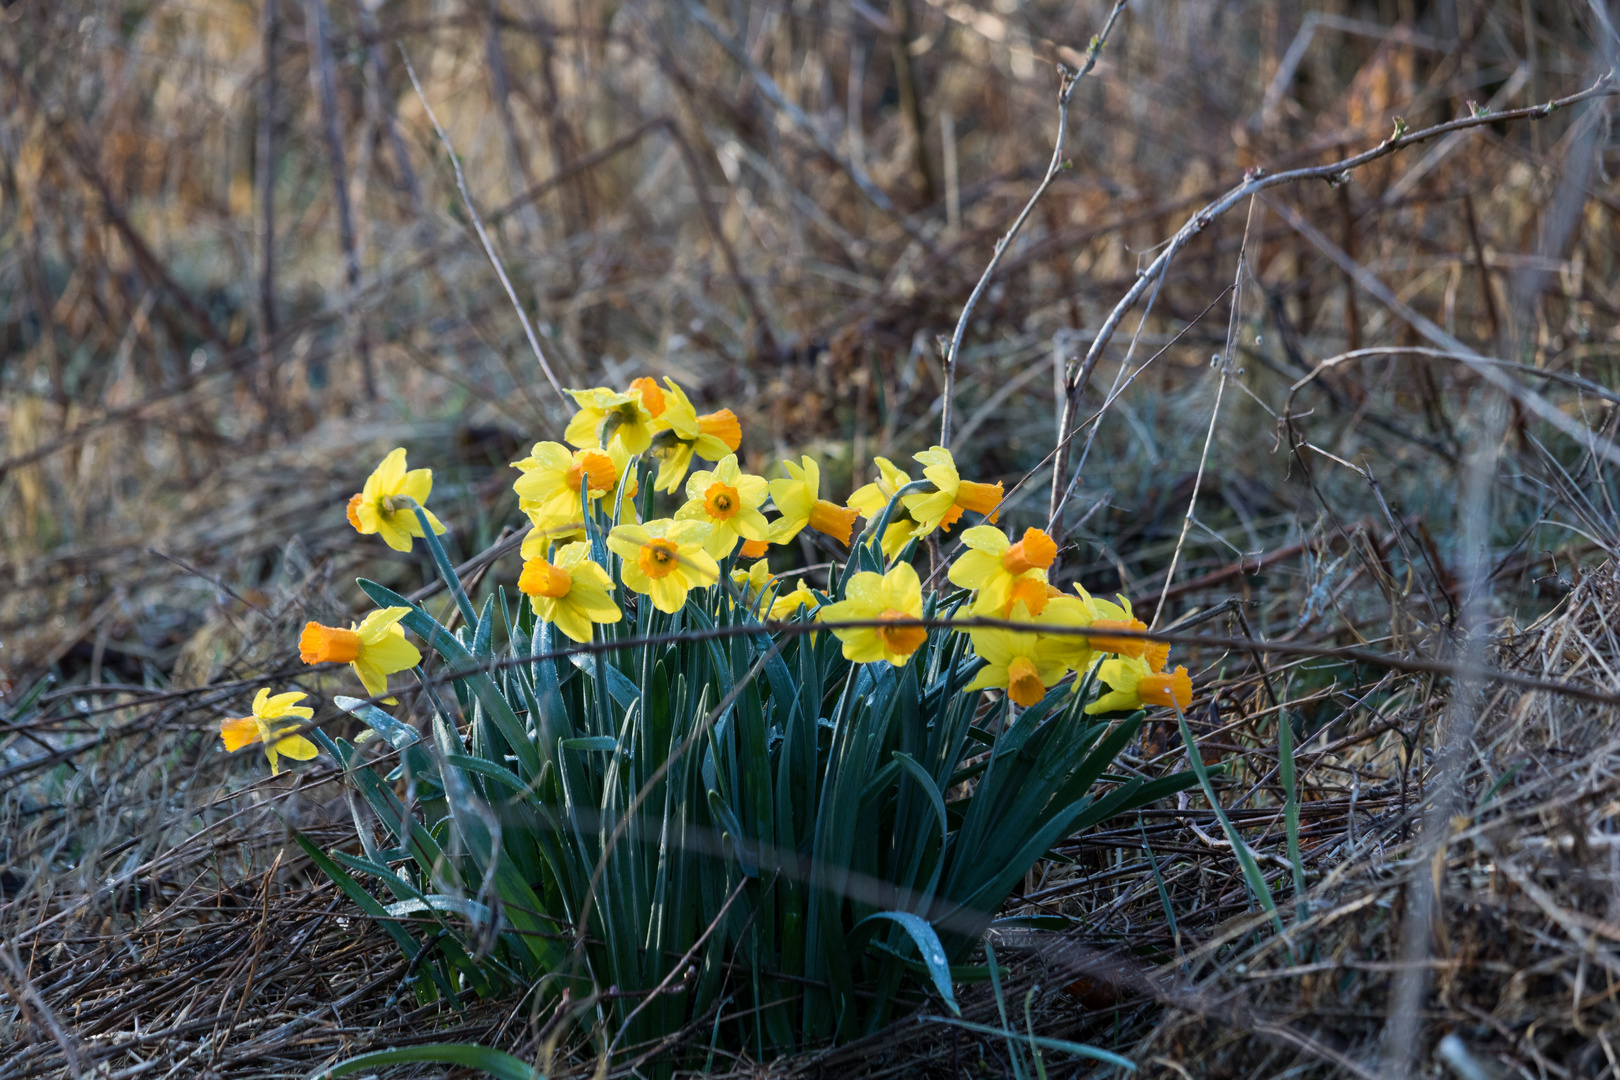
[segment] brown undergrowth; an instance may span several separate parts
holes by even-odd
[[[269,78],[259,22],[265,7],[21,2],[0,13],[1,520],[7,585],[0,602],[0,1077],[293,1077],[367,1048],[477,1041],[533,1058],[557,1034],[556,1075],[592,1074],[597,1048],[532,999],[417,1010],[395,945],[344,901],[287,840],[294,827],[331,846],[354,840],[345,790],[327,761],[275,779],[218,751],[217,726],[269,679],[327,698],[344,686],[295,662],[297,627],[350,614],[356,572],[405,589],[429,578],[422,563],[357,547],[340,511],[380,449],[402,443],[436,468],[435,502],[474,595],[516,580],[508,461],[562,427],[503,289],[469,226],[447,163],[392,52],[403,43],[466,162],[473,190],[550,357],[569,386],[667,370],[768,438],[744,448],[754,469],[793,452],[820,454],[841,490],[932,442],[945,381],[939,343],[1034,184],[1052,138],[1052,62],[1074,64],[1109,5],[915,3],[907,7],[739,4],[751,71],[671,6],[383,4],[281,3]],[[1199,792],[1064,842],[1008,909],[1065,927],[1000,932],[992,941],[1007,982],[962,988],[967,1019],[1108,1047],[1151,1076],[1620,1076],[1620,790],[1616,489],[1597,445],[1616,433],[1617,192],[1609,99],[1435,138],[1343,176],[1275,188],[1206,223],[1079,387],[1084,478],[1063,510],[1063,580],[1127,594],[1163,625],[1265,646],[1187,648],[1199,692],[1189,717],[1220,802],[1271,886],[1284,932],[1258,907],[1216,815]],[[1602,32],[1585,13],[1511,3],[1408,6],[1344,2],[1302,14],[1286,4],[1133,6],[1077,100],[1072,158],[1014,244],[969,329],[955,387],[957,451],[988,479],[1033,477],[1008,521],[1044,525],[1063,396],[1112,306],[1189,216],[1256,171],[1333,164],[1409,128],[1526,106],[1591,86]],[[686,1063],[735,1075],[1013,1076],[1009,1045],[924,1018],[770,1067],[710,1056],[699,1017]],[[328,7],[360,281],[350,289],[308,14]],[[1571,441],[1437,342],[1430,327],[1480,351],[1595,438]],[[1186,760],[1175,720],[1157,715],[1118,768],[1154,776]],[[266,106],[279,187],[266,247],[255,151]],[[1300,855],[1290,855],[1278,723],[1295,733]],[[1107,1068],[1050,1049],[1051,1075],[1103,1075]],[[1483,447],[1491,499],[1465,497]],[[763,95],[768,74],[798,115]]]

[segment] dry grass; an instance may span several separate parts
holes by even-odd
[[[365,20],[359,4],[278,0],[274,124],[268,129],[262,6],[19,1],[0,14],[0,526],[8,584],[0,602],[0,1076],[297,1076],[350,1051],[454,1037],[532,1054],[550,1032],[525,1001],[411,1013],[396,951],[285,845],[291,826],[335,844],[352,828],[340,784],[321,766],[276,781],[218,751],[213,726],[270,676],[318,696],[338,687],[290,662],[296,626],[350,609],[356,570],[413,589],[424,567],[356,544],[339,509],[378,449],[401,443],[437,471],[436,502],[462,558],[487,549],[516,517],[504,464],[530,441],[559,434],[561,412],[464,211],[451,170],[398,61],[404,47],[465,163],[471,193],[565,386],[667,371],[741,414],[752,468],[793,452],[820,454],[839,488],[932,442],[943,383],[939,349],[994,245],[1039,181],[1056,117],[1051,61],[1074,63],[1108,5],[911,3],[910,50],[893,48],[906,6],[753,3],[705,8],[745,39],[748,73],[680,5],[389,2]],[[1410,314],[1513,368],[1509,376],[1606,440],[1617,432],[1617,188],[1607,98],[1539,120],[1489,125],[1384,157],[1343,184],[1285,185],[1214,220],[1179,255],[1140,327],[1131,313],[1083,389],[1085,477],[1066,510],[1064,576],[1177,619],[1242,602],[1197,631],[1263,638],[1276,652],[1186,650],[1200,690],[1192,715],[1227,808],[1276,887],[1289,933],[1271,934],[1201,796],[1071,840],[1014,907],[1071,919],[1062,934],[1005,936],[1009,1002],[1046,1034],[1114,1047],[1152,1076],[1615,1076],[1620,942],[1616,705],[1485,678],[1287,654],[1289,644],[1353,648],[1425,663],[1478,665],[1620,694],[1614,474],[1595,442],[1577,446],[1454,359],[1379,350],[1434,346]],[[1303,53],[1293,4],[1134,4],[1075,101],[1071,161],[1020,234],[972,320],[956,381],[956,444],[987,479],[1034,475],[1008,517],[1043,525],[1061,405],[1054,391],[1162,241],[1248,171],[1324,164],[1483,103],[1500,112],[1589,86],[1604,50],[1590,10],[1507,4],[1329,4]],[[1005,1075],[1005,1047],[919,1021],[775,1069],[815,1075]],[[1304,898],[1294,902],[1278,780],[1278,717],[1298,734]],[[325,114],[307,14],[329,8],[336,112]],[[1154,773],[1184,754],[1173,724],[1156,724],[1124,766]],[[339,131],[358,285],[351,289],[327,129]],[[258,170],[265,133],[276,165],[273,229],[265,233]],[[972,990],[969,1016],[996,1016],[989,994]],[[595,1067],[584,1044],[565,1047],[570,1069]],[[516,579],[505,559],[481,587]]]

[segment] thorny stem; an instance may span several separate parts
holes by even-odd
[[[1260,170],[1251,171],[1239,184],[1192,215],[1148,267],[1139,272],[1137,280],[1107,316],[1077,370],[1067,379],[1063,431],[1072,430],[1083,392],[1098,361],[1125,315],[1166,271],[1180,250],[1219,216],[1243,200],[1267,188],[1306,179],[1321,179],[1336,184],[1346,182],[1350,171],[1412,145],[1460,130],[1506,121],[1543,119],[1559,110],[1590,99],[1620,94],[1614,75],[1607,72],[1586,89],[1568,97],[1521,109],[1468,116],[1413,132],[1393,135],[1365,152],[1333,163],[1267,174]],[[1061,444],[1054,472],[1049,516],[1053,522],[1052,536],[1061,546],[1062,534],[1060,515],[1066,498],[1064,479],[1068,471],[1068,449]]]
[[[452,163],[459,192],[487,256],[496,272],[521,322],[529,344],[545,376],[566,410],[572,409],[573,404],[562,387],[541,348],[527,312],[520,301],[491,242],[467,186],[461,162],[425,95],[410,59],[401,43],[400,52],[413,87]]]
[[[1118,17],[1129,0],[1116,0],[1102,31],[1091,40],[1080,71],[1071,72],[1059,64],[1060,82],[1058,97],[1059,118],[1053,152],[1045,175],[1006,234],[997,240],[993,255],[964,306],[953,333],[944,362],[944,378],[939,445],[950,448],[956,363],[970,316],[1008,249],[1041,198],[1065,166],[1063,155],[1067,132],[1069,107],[1073,91],[1079,80],[1092,70]]]

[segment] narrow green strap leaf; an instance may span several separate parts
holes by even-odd
[[[439,573],[455,600],[467,625],[476,627],[478,620],[475,611],[438,537],[434,531],[424,509],[413,505],[413,509],[423,530],[423,537]]]
[[[528,789],[528,785],[514,773],[500,765],[483,759],[454,753],[445,755],[444,761],[446,765],[477,773],[501,782],[516,791],[524,791]]]
[[[1132,1072],[1136,1071],[1136,1065],[1128,1059],[1117,1054],[1090,1045],[1046,1037],[1034,1036],[951,1017],[925,1016],[924,1020],[945,1024],[981,1034],[1016,1040],[1042,1048],[1071,1053],[1107,1063]]]
[[[476,923],[488,926],[493,920],[493,913],[486,905],[464,898],[438,894],[430,894],[419,898],[403,900],[385,906],[386,915],[396,918],[430,911],[437,912],[446,911],[461,915]]]
[[[362,721],[398,751],[419,741],[420,736],[412,727],[397,720],[382,709],[361,699],[340,695],[333,697],[334,704]]]
[[[531,777],[539,772],[539,756],[525,729],[491,677],[459,641],[418,607],[395,592],[375,582],[362,578],[357,582],[372,600],[382,606],[405,606],[411,609],[400,621],[437,651],[450,670],[446,674],[472,691],[518,757],[524,775]]]
[[[621,708],[627,708],[639,699],[640,694],[634,683],[610,663],[605,662],[600,654],[570,653],[568,658],[574,666],[593,678],[602,678],[606,683],[606,688],[613,701]]]
[[[894,750],[892,757],[922,788],[935,810],[942,834],[942,838],[948,838],[950,833],[945,803],[932,776],[908,754]]]
[[[618,740],[612,736],[587,736],[581,737],[559,739],[559,744],[563,749],[583,751],[614,752],[618,747]]]
[[[462,1066],[480,1069],[499,1080],[535,1080],[539,1075],[536,1070],[519,1059],[505,1052],[475,1044],[438,1043],[419,1046],[395,1048],[362,1054],[309,1074],[308,1080],[323,1080],[344,1076],[385,1065],[413,1063],[427,1063]]]
[[[1256,899],[1271,916],[1276,930],[1280,936],[1286,933],[1268,886],[1248,847],[1233,825],[1215,794],[1195,738],[1179,705],[1176,709],[1180,731],[1187,751],[1188,760],[1209,803],[1219,821],[1247,882]]]
[[[395,942],[407,959],[415,959],[420,947],[402,925],[387,918],[385,907],[373,897],[349,874],[296,829],[293,833],[294,839],[320,870],[324,873],[366,914],[379,921],[382,928]]]
[[[874,920],[886,920],[897,924],[911,937],[928,969],[936,988],[947,1005],[955,1015],[960,1016],[960,1009],[954,996],[950,968],[944,948],[932,925],[926,920],[916,914],[900,911],[886,911],[873,914],[862,920],[850,932],[850,950],[857,949],[861,940],[875,927]]]

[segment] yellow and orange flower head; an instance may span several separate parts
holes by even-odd
[[[1003,688],[1013,703],[1025,707],[1040,703],[1049,688],[1063,678],[1068,668],[1063,662],[1047,653],[1036,633],[995,628],[969,630],[975,653],[987,664],[964,689]],[[1019,616],[1026,614],[1019,608]]]
[[[682,608],[690,589],[714,585],[719,579],[719,566],[704,548],[711,528],[707,523],[689,520],[656,519],[643,525],[629,524],[616,526],[606,539],[607,547],[622,558],[621,577],[624,585],[636,592],[649,596],[657,610],[672,614]]]
[[[300,734],[293,733],[306,721],[313,717],[314,709],[295,704],[307,696],[301,692],[288,692],[271,696],[269,688],[262,688],[256,693],[250,717],[223,720],[221,724],[221,735],[226,751],[233,752],[247,745],[261,742],[274,774],[279,773],[279,757],[285,757],[301,761],[313,759],[318,753],[316,745]]]
[[[877,457],[873,460],[879,469],[879,478],[853,492],[846,504],[869,522],[875,521],[897,492],[911,481],[909,475],[896,467],[887,458]],[[893,513],[878,543],[886,559],[895,559],[918,530],[916,524],[902,503]]]
[[[1042,655],[1082,674],[1090,668],[1094,658],[1093,644],[1086,634],[1059,631],[1087,629],[1094,623],[1090,608],[1080,598],[1060,593],[1053,595],[1049,593],[1039,615],[1034,618],[1038,637],[1037,647]],[[1014,608],[1016,612],[1018,601],[1015,597]]]
[[[730,555],[740,540],[764,542],[769,534],[769,525],[759,509],[769,494],[769,485],[762,477],[741,473],[735,454],[728,454],[712,471],[695,471],[686,482],[687,501],[675,514],[676,520],[694,520],[708,523],[711,529],[706,551],[717,560]]]
[[[605,570],[588,557],[588,545],[582,542],[565,545],[556,552],[554,562],[542,557],[528,558],[518,581],[518,589],[529,597],[535,616],[555,626],[571,639],[583,643],[592,641],[593,624],[619,622],[623,616],[612,597],[613,582]]]
[[[780,463],[789,476],[770,481],[771,496],[780,516],[772,525],[770,541],[776,544],[786,543],[807,527],[814,529],[837,540],[845,546],[849,545],[854,523],[860,515],[859,510],[840,506],[820,497],[820,468],[810,456],[803,456],[801,466],[787,460]]]
[[[1128,600],[1119,595],[1119,604],[1091,596],[1083,587],[1076,585],[1076,591],[1093,615],[1091,642],[1094,649],[1099,652],[1116,654],[1123,658],[1143,660],[1153,643],[1141,638],[1108,636],[1108,630],[1144,632],[1148,629],[1147,625],[1135,617]],[[1161,652],[1155,647],[1153,655],[1158,660],[1151,670],[1159,670],[1168,655],[1168,645]]]
[[[1023,602],[1031,615],[1040,615],[1047,602],[1047,571],[1056,557],[1056,545],[1045,532],[1033,528],[1027,529],[1022,539],[1014,543],[998,529],[988,526],[975,526],[964,531],[960,540],[969,549],[952,564],[948,576],[953,584],[978,592],[973,611],[978,614],[1006,614],[1015,602]]]
[[[770,586],[773,579],[768,563],[768,559],[760,558],[747,569],[736,568],[731,571],[730,578],[747,606],[753,607]]]
[[[359,532],[366,535],[377,534],[394,550],[409,552],[412,546],[412,538],[424,536],[420,521],[412,508],[412,503],[422,507],[435,534],[444,534],[445,528],[425,506],[432,489],[432,471],[428,469],[407,470],[407,457],[405,448],[397,448],[390,452],[367,479],[362,491],[351,498],[346,509],[347,520]]]
[[[813,611],[820,606],[821,601],[800,577],[795,589],[779,596],[772,603],[767,614],[767,619],[774,621],[786,620],[802,608]]]
[[[1179,666],[1172,672],[1155,672],[1144,660],[1126,657],[1119,657],[1102,662],[1097,673],[1110,690],[1086,708],[1088,714],[1139,709],[1148,704],[1183,709],[1190,707],[1194,695],[1191,681],[1185,666]]]
[[[915,460],[924,465],[923,476],[936,487],[934,492],[919,492],[903,497],[903,502],[917,526],[917,535],[927,535],[937,528],[948,530],[960,517],[964,510],[984,515],[991,524],[997,520],[998,508],[1004,497],[1002,483],[986,484],[962,480],[949,450],[941,446],[934,447],[914,455]]]
[[[571,451],[560,443],[542,442],[534,445],[530,456],[512,464],[523,472],[513,483],[521,510],[535,526],[528,539],[541,544],[542,553],[546,544],[576,537],[583,528],[585,511],[580,492],[583,482],[591,499],[599,499],[616,489],[619,479],[629,464],[630,454],[620,443],[614,442],[608,450],[582,449]],[[524,558],[535,555],[526,545]]]
[[[607,449],[616,442],[631,454],[641,453],[648,449],[653,435],[653,417],[639,392],[622,393],[602,387],[568,391],[580,407],[565,431],[564,438],[571,445],[584,449]]]
[[[387,676],[416,666],[422,659],[419,650],[405,639],[400,620],[412,609],[403,605],[372,611],[359,623],[346,630],[313,622],[307,623],[300,638],[300,656],[303,662],[313,664],[329,662],[350,663],[370,697],[378,698],[387,693]],[[395,698],[385,698],[386,703],[395,704]]]
[[[655,421],[661,416],[665,408],[665,397],[663,391],[651,377],[643,376],[632,381],[626,392],[637,396],[642,405]]]
[[[699,417],[683,390],[666,376],[663,408],[654,421],[656,432],[651,441],[650,452],[661,464],[653,487],[660,491],[676,491],[685,476],[694,455],[710,461],[718,461],[737,450],[741,440],[740,423],[728,408]]]
[[[845,621],[874,621],[880,625],[860,627],[835,627],[833,631],[841,642],[844,657],[853,662],[865,663],[886,661],[895,666],[903,666],[927,640],[927,631],[920,621],[922,617],[921,583],[910,563],[899,563],[882,575],[867,570],[851,576],[845,591],[845,599],[822,607],[818,613],[818,620],[830,623]]]

